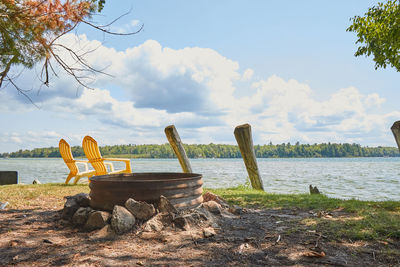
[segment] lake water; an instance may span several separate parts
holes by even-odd
[[[321,192],[331,197],[344,198],[355,198],[365,200],[400,200],[400,158],[304,158],[296,159],[290,158],[270,159],[258,159],[258,164],[266,192],[283,193],[308,193],[308,184],[317,185]],[[30,184],[34,179],[38,179],[43,183],[64,182],[69,171],[61,158],[29,159],[0,159],[0,170],[11,170],[18,171],[19,182]],[[235,186],[246,183],[247,173],[242,159],[191,159],[192,168],[194,172],[203,174],[205,187],[214,188]],[[181,172],[180,165],[176,159],[132,159],[131,164],[134,172]],[[117,169],[121,165],[115,165]]]

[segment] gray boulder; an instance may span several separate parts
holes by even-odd
[[[89,213],[93,210],[89,207],[81,207],[77,209],[77,210],[74,214],[72,218],[72,223],[76,225],[81,225],[85,224],[89,216]]]
[[[161,195],[158,202],[157,207],[160,213],[164,212],[173,213],[177,213],[177,209],[173,206],[167,198],[162,195]]]
[[[143,230],[143,231],[148,232],[158,232],[164,229],[164,225],[170,225],[172,221],[172,218],[169,213],[159,213],[153,217],[145,223]]]
[[[125,206],[134,216],[136,218],[142,220],[147,220],[154,216],[156,212],[154,206],[145,202],[135,200],[131,198],[126,201]]]
[[[179,216],[175,217],[173,221],[175,226],[181,229],[186,231],[190,230],[190,224],[193,220],[193,218],[191,214],[187,215]]]
[[[80,207],[78,203],[75,198],[73,198],[67,197],[66,204],[65,202],[64,207],[62,211],[62,218],[66,220],[71,220],[71,219],[74,214],[78,209]]]
[[[113,211],[111,219],[111,226],[114,231],[118,234],[122,234],[131,230],[133,227],[135,223],[135,217],[125,208],[121,206],[115,205]]]
[[[89,194],[85,193],[81,193],[77,194],[71,197],[74,198],[75,198],[78,204],[82,207],[88,207],[90,203],[90,199]]]
[[[221,209],[222,209],[221,205],[216,202],[211,200],[211,201],[206,202],[202,203],[202,206],[206,208],[212,213],[216,215],[221,215]]]
[[[232,214],[239,215],[243,213],[243,208],[240,208],[242,207],[235,205],[231,205],[233,206],[230,206],[228,211],[232,213]]]
[[[71,196],[66,196],[66,202],[64,206],[64,208],[62,212],[62,218],[68,220],[70,220],[75,213],[78,209],[80,207],[88,207],[90,202],[89,194],[85,193],[81,193]]]
[[[88,230],[100,229],[107,225],[111,217],[111,215],[109,212],[101,211],[93,211],[95,212],[90,213],[85,225],[84,228]]]

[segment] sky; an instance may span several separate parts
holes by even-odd
[[[122,33],[136,31],[143,25],[143,29],[137,34],[129,36],[107,35],[83,25],[61,39],[60,43],[85,55],[86,62],[94,68],[103,70],[106,74],[85,74],[84,82],[91,88],[84,88],[55,66],[57,77],[52,75],[49,87],[41,86],[37,79],[41,66],[40,61],[34,69],[12,69],[20,86],[36,105],[10,86],[0,89],[0,152],[9,152],[26,149],[56,146],[62,137],[72,145],[81,145],[84,135],[91,135],[102,145],[127,144],[158,144],[167,143],[163,128],[175,124],[183,143],[198,144],[218,143],[235,144],[234,127],[247,122],[252,126],[254,144],[281,143],[356,143],[366,146],[396,146],[390,127],[400,116],[399,96],[400,73],[391,68],[375,70],[372,58],[353,56],[357,48],[355,33],[346,32],[351,17],[361,15],[378,2],[365,0],[311,1],[270,1],[206,0],[200,1],[108,0],[101,14],[91,19],[99,25],[104,25],[123,14],[128,13],[107,28],[112,31]],[[59,51],[66,61],[71,62],[67,53]]]

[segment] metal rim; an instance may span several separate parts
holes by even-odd
[[[90,178],[91,181],[102,182],[110,182],[118,180],[121,182],[133,183],[142,182],[140,183],[147,182],[158,182],[156,183],[171,181],[181,181],[197,179],[201,179],[203,175],[195,173],[189,173],[167,172],[145,172],[141,173],[131,173],[113,174],[94,176]],[[152,175],[154,177],[155,175],[166,176],[166,178],[160,179],[151,179]],[[169,179],[168,175],[175,176],[175,178],[170,178]],[[138,179],[131,179],[137,175]],[[177,176],[185,176],[180,178],[180,177],[176,178]],[[124,179],[125,177],[130,179]],[[145,176],[148,179],[144,179]]]

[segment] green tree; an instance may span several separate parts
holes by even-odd
[[[99,70],[93,69],[84,59],[85,52],[78,52],[56,41],[60,38],[60,37],[74,30],[79,24],[83,23],[103,32],[116,35],[130,35],[139,32],[143,26],[136,32],[128,33],[118,33],[110,32],[107,28],[110,24],[103,26],[94,24],[90,20],[93,15],[100,13],[106,0],[0,0],[0,89],[6,85],[11,85],[21,93],[29,98],[24,92],[15,82],[16,76],[12,75],[11,70],[16,67],[32,68],[37,64],[43,64],[42,70],[39,78],[45,85],[49,86],[49,72],[53,72],[57,76],[53,68],[53,64],[57,65],[69,75],[73,77],[77,83],[85,87],[89,87],[85,84],[84,79],[88,73],[103,73]],[[65,51],[71,58],[62,57]]]
[[[356,44],[360,44],[354,56],[359,56],[363,55],[368,56],[372,55],[375,62],[375,69],[381,67],[386,68],[388,64],[400,72],[400,1],[396,0],[389,0],[385,3],[380,3],[376,6],[369,8],[368,12],[362,17],[360,16],[356,16],[351,19],[353,23],[348,27],[347,31],[353,32],[357,33],[357,39]]]

